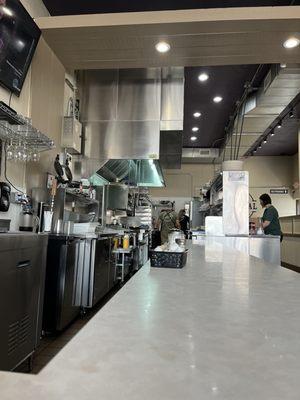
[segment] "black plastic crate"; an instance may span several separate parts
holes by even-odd
[[[187,250],[183,252],[167,252],[151,251],[150,253],[150,257],[151,267],[160,268],[182,268],[186,265],[187,259],[187,255],[188,251]]]

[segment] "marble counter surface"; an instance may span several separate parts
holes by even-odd
[[[162,269],[151,269],[147,266],[140,270],[122,289],[70,342],[37,376],[1,372],[0,377],[0,400],[32,399],[55,400],[118,400],[206,400],[210,399],[235,400],[287,400],[300,398],[300,317],[300,275],[296,273],[226,248],[219,244],[191,247],[186,267],[182,270]]]

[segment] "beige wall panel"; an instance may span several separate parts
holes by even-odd
[[[281,253],[282,261],[286,263],[300,267],[300,238],[298,237],[284,237],[281,247]]]
[[[164,170],[164,175],[166,183],[166,188],[151,189],[150,194],[157,198],[170,198],[171,201],[173,197],[187,198],[191,198],[198,195],[198,189],[214,177],[215,166],[212,164],[183,164],[181,170]]]
[[[56,149],[41,154],[41,158],[39,164],[30,164],[28,167],[27,182],[27,188],[29,191],[32,187],[45,186],[45,174],[48,172],[54,173],[53,164],[55,156],[60,150],[63,113],[65,71],[63,67],[49,47],[43,39],[41,38],[32,67],[32,123],[54,141]]]
[[[285,234],[292,234],[293,232],[293,219],[291,218],[287,219],[283,219],[280,221],[281,225],[282,232]]]

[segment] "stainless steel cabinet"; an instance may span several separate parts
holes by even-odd
[[[62,330],[80,314],[80,307],[75,306],[75,299],[76,281],[79,258],[79,250],[80,238],[70,237],[59,235],[50,236],[47,259],[46,281],[44,306],[43,325],[43,329],[47,332],[53,332]]]
[[[8,234],[0,236],[0,314],[1,318],[0,331],[0,369],[5,370],[12,370],[19,364],[33,353],[39,342],[41,332],[42,302],[44,290],[45,266],[47,247],[47,236],[40,236],[32,234],[24,235],[19,235]]]
[[[110,256],[110,239],[108,238],[93,240],[93,246],[92,250],[94,259],[94,266],[92,276],[92,282],[91,282],[93,290],[91,290],[91,304],[94,305],[104,296],[105,296],[109,289],[108,286],[109,278]]]
[[[80,245],[80,258],[82,261],[82,265],[79,269],[78,267],[76,297],[76,304],[84,308],[91,308],[104,297],[115,284],[115,280],[114,261],[112,257],[112,247],[113,245],[111,237],[100,237],[98,238],[88,238]]]

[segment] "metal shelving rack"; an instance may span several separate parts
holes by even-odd
[[[20,142],[28,147],[28,148],[32,148],[39,152],[50,150],[54,147],[54,142],[44,134],[40,131],[31,125],[30,119],[24,117],[18,114],[16,114],[2,103],[0,103],[0,140],[5,143],[10,143],[8,142],[16,143]]]

